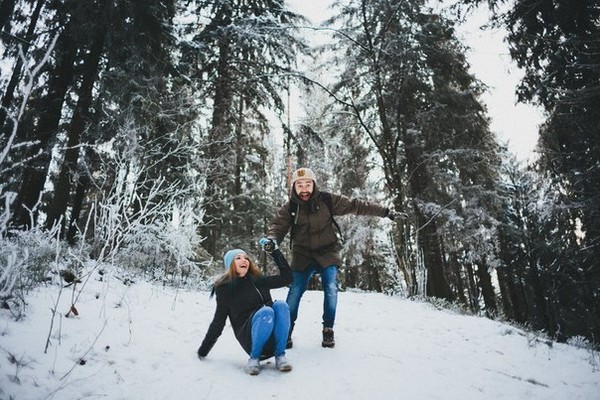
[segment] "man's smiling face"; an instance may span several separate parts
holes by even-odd
[[[310,179],[298,179],[294,184],[294,188],[300,200],[305,201],[309,200],[313,192],[314,188],[314,182]]]

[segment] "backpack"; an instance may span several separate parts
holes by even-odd
[[[339,225],[333,216],[333,208],[332,197],[330,193],[322,191],[319,194],[320,198],[326,205],[329,211],[330,215],[330,221],[337,231],[336,235],[342,244],[344,242],[344,238],[342,234],[341,229]],[[292,220],[292,226],[290,232],[290,245],[293,240],[294,230],[295,226],[296,226],[299,208],[299,204],[296,203],[296,208],[293,212],[291,205],[289,208],[289,213]]]

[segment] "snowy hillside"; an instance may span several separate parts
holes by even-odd
[[[61,295],[58,310],[63,317],[55,317],[48,353],[44,351],[58,290],[55,286],[42,288],[32,294],[26,319],[15,323],[4,309],[0,317],[0,399],[28,400],[33,399],[265,399],[269,398],[290,399],[522,399],[591,400],[600,399],[600,375],[597,353],[563,344],[551,343],[515,328],[495,321],[436,310],[431,305],[377,294],[340,292],[335,349],[324,349],[320,345],[321,292],[306,292],[294,337],[296,345],[287,354],[295,369],[286,375],[274,369],[273,363],[266,363],[260,376],[248,376],[243,371],[247,358],[235,340],[229,325],[206,360],[196,358],[196,351],[212,318],[215,303],[206,292],[173,289],[142,282],[126,285],[113,274],[105,274],[103,279],[96,273],[88,283],[77,303],[78,317],[64,318],[70,306],[71,293],[68,288]],[[284,299],[286,290],[275,290],[274,298]]]

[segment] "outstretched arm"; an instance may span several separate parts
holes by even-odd
[[[377,204],[363,200],[357,199],[352,199],[345,196],[332,194],[333,215],[343,215],[350,214],[370,216],[387,217],[389,210],[387,207],[381,206]]]

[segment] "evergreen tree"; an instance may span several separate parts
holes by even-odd
[[[20,186],[14,205],[13,226],[30,226],[30,210],[34,210],[33,224],[37,223],[37,211],[47,213],[46,225],[51,226],[61,220],[69,239],[73,239],[78,231],[77,223],[95,191],[101,191],[103,183],[95,180],[97,171],[106,171],[94,147],[113,141],[118,131],[125,126],[136,130],[135,141],[138,147],[131,161],[139,161],[151,180],[165,176],[172,182],[185,186],[189,175],[191,154],[181,154],[182,144],[191,142],[192,121],[195,117],[189,90],[186,90],[186,79],[177,74],[174,66],[175,42],[173,22],[176,11],[175,2],[158,1],[151,3],[138,1],[118,2],[102,0],[91,2],[67,2],[49,3],[44,23],[59,35],[52,62],[40,87],[32,94],[28,113],[19,126],[19,139],[25,143],[32,143],[16,158],[22,158],[23,170],[16,180]],[[45,193],[44,185],[48,180],[53,183],[51,191]],[[57,172],[49,168],[56,164]],[[48,41],[47,35],[41,37]]]
[[[565,210],[556,208],[557,194],[550,180],[532,171],[525,171],[513,161],[505,162],[502,189],[504,201],[501,225],[499,229],[499,257],[502,265],[498,268],[498,279],[501,291],[505,317],[538,330],[545,330],[559,340],[578,335],[588,336],[593,334],[593,327],[599,322],[592,302],[581,302],[587,297],[586,270],[579,265],[579,255],[572,251],[582,239],[569,228],[571,216]]]
[[[284,9],[284,1],[278,0],[252,1],[196,2],[198,17],[208,21],[205,26],[200,27],[184,52],[183,59],[187,65],[198,64],[193,78],[204,80],[206,96],[210,99],[210,120],[206,134],[210,143],[204,157],[213,161],[209,167],[206,198],[207,224],[203,233],[207,239],[202,244],[211,254],[220,255],[222,247],[228,245],[227,240],[247,246],[251,245],[264,230],[265,221],[271,218],[275,206],[272,194],[265,190],[264,180],[268,175],[268,166],[273,163],[264,144],[268,136],[270,115],[281,116],[285,108],[281,93],[285,90],[296,59],[297,51],[303,48],[302,43],[293,36],[292,24],[302,18]]]
[[[89,165],[89,171],[99,171],[90,188],[89,199],[107,194],[116,187],[124,168],[126,173],[138,180],[130,184],[136,186],[136,197],[148,200],[156,182],[161,181],[169,190],[165,191],[165,197],[177,190],[201,198],[201,188],[198,183],[203,175],[198,169],[201,159],[199,153],[204,145],[197,137],[195,120],[198,116],[192,86],[189,79],[178,70],[176,27],[173,22],[177,14],[177,2],[157,0],[151,3],[136,1],[115,4],[112,10],[113,23],[106,39],[106,56],[99,82],[99,91],[93,105],[98,124],[87,135],[90,144],[89,151],[81,156]],[[100,155],[96,149],[99,145],[113,147],[115,154],[128,156],[126,160]],[[148,206],[141,202],[130,204],[132,214],[139,213]],[[160,193],[152,196],[153,202],[159,203],[164,200]],[[182,203],[192,200],[201,208],[199,199],[180,198]],[[146,220],[151,221],[154,216],[148,215]]]
[[[541,105],[547,113],[548,119],[541,129],[538,144],[540,173],[553,183],[552,188],[557,209],[554,222],[543,225],[550,230],[544,234],[556,245],[547,252],[555,259],[543,265],[550,270],[541,272],[558,279],[553,272],[560,259],[561,281],[574,283],[567,292],[578,297],[576,308],[580,315],[597,315],[600,308],[600,268],[598,261],[600,254],[600,229],[597,222],[600,215],[600,150],[597,138],[600,116],[596,111],[600,105],[600,8],[594,1],[542,0],[516,0],[505,13],[496,15],[496,22],[506,27],[511,56],[526,73],[517,90],[519,100],[532,102]],[[575,322],[568,313],[561,313],[558,319],[548,320],[546,329],[556,332],[558,324],[565,330],[575,331],[590,337],[597,337],[600,327],[599,318],[590,318],[587,323]],[[462,0],[466,4],[479,4],[480,0]],[[503,1],[489,1],[490,6],[494,7]],[[564,292],[556,293],[559,298]]]
[[[18,121],[16,142],[21,150],[14,154],[16,164],[22,166],[13,171],[14,189],[17,195],[12,207],[11,223],[13,227],[31,227],[37,223],[39,211],[43,208],[41,201],[52,158],[52,150],[58,139],[63,108],[67,104],[67,92],[73,86],[75,71],[75,63],[79,42],[75,36],[76,26],[82,15],[78,11],[85,13],[87,8],[84,6],[74,9],[70,17],[52,8],[49,14],[52,18],[39,19],[35,11],[40,11],[39,7],[30,15],[22,16],[19,11],[13,18],[30,18],[29,33],[37,32],[42,24],[52,27],[49,32],[59,34],[51,63],[45,67],[48,76],[33,91],[29,99],[22,99],[20,95],[13,94],[13,90],[18,91],[24,84],[18,82],[23,79],[17,62],[11,81],[3,98],[3,104],[9,111],[17,107],[19,101],[28,101],[29,107],[22,120]],[[50,35],[42,34],[35,40],[39,48],[46,48],[52,41]],[[12,129],[12,120],[7,120],[4,128],[8,130]],[[53,4],[59,8],[61,4]]]
[[[492,264],[485,256],[487,248],[474,248],[477,241],[472,234],[482,217],[489,221],[484,224],[490,231],[484,236],[487,243],[493,243],[495,168],[498,164],[496,139],[489,131],[484,109],[476,97],[482,92],[479,84],[468,72],[463,49],[454,36],[452,24],[441,16],[425,9],[422,1],[375,2],[353,1],[331,22],[341,24],[335,51],[345,58],[336,60],[342,67],[341,80],[332,90],[337,99],[354,115],[361,130],[370,140],[381,160],[387,187],[397,211],[411,210],[413,226],[399,224],[395,241],[404,245],[397,248],[410,294],[423,293],[420,265],[422,261],[427,269],[427,295],[453,300],[458,298],[459,284],[465,278],[451,272],[448,252],[458,252],[463,259],[469,256],[477,264],[478,284],[484,286],[486,305],[494,309],[494,298],[489,271]],[[410,237],[417,242],[418,250],[415,255],[405,237]],[[462,228],[450,230],[451,225],[460,220]],[[464,205],[477,206],[477,213]],[[406,236],[402,229],[408,229],[411,234]],[[479,195],[486,195],[485,199],[477,200]]]
[[[106,35],[106,27],[96,24],[90,31],[87,46],[88,50],[81,67],[81,80],[76,91],[77,100],[67,132],[66,148],[54,190],[54,196],[47,209],[47,218],[46,225],[50,228],[66,217],[67,208],[70,204],[74,207],[69,222],[73,227],[79,216],[84,193],[79,192],[76,198],[80,201],[76,205],[72,200],[72,186],[77,185],[77,191],[86,191],[87,180],[80,179],[77,164],[81,152],[79,146],[89,144],[82,142],[82,135],[88,127],[93,97],[92,89],[97,79]],[[105,0],[98,3],[97,7],[87,11],[87,16],[95,16],[94,20],[101,21],[110,16],[111,0]],[[74,231],[70,235],[72,240]]]

